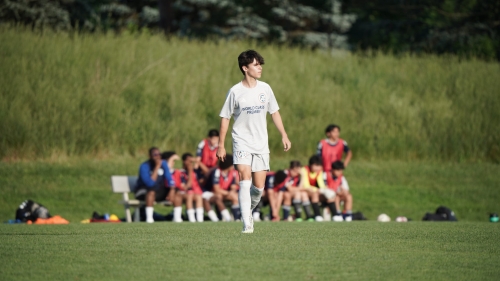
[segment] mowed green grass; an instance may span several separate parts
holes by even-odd
[[[51,226],[22,225],[12,226],[0,225],[0,247],[1,253],[0,272],[2,280],[497,280],[500,275],[500,241],[498,237],[500,224],[482,223],[425,223],[421,222],[401,223],[356,222],[350,223],[265,223],[256,223],[255,233],[242,235],[240,223],[230,223],[176,224],[172,223],[138,224],[106,224]]]
[[[454,210],[460,221],[487,221],[491,212],[500,212],[500,165],[488,163],[466,163],[458,164],[420,161],[412,162],[384,161],[353,161],[345,171],[354,199],[354,210],[363,212],[368,219],[375,220],[379,214],[386,213],[394,219],[397,216],[405,216],[420,221],[426,212],[434,212],[439,205],[444,205]],[[16,209],[23,200],[31,199],[46,206],[53,215],[58,214],[72,222],[79,222],[90,217],[94,211],[101,213],[114,213],[120,217],[124,216],[123,206],[118,203],[122,196],[111,192],[110,175],[136,175],[140,164],[145,158],[123,157],[109,160],[85,159],[70,159],[53,162],[16,162],[12,163],[0,162],[0,222],[14,218]],[[273,157],[271,161],[271,169],[276,170],[286,168],[290,159]],[[156,207],[155,211],[164,214],[171,212],[169,208]],[[307,159],[298,157],[304,164]]]

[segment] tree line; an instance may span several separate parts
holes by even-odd
[[[466,57],[472,56],[490,60],[500,60],[500,1],[496,0],[292,0],[87,0],[0,0],[0,23],[12,23],[28,26],[34,30],[42,30],[46,28],[84,32],[138,32],[146,30],[184,37],[202,39],[220,38],[233,39],[251,39],[278,44],[325,49],[346,49],[355,51],[378,50],[396,53],[412,52],[419,53],[456,54]]]

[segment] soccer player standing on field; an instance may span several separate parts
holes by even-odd
[[[235,120],[232,130],[234,164],[240,176],[239,202],[243,224],[243,233],[253,233],[253,224],[252,211],[259,203],[264,189],[266,173],[270,169],[267,124],[266,118],[268,111],[271,115],[274,123],[281,135],[285,152],[292,147],[285,130],[279,112],[279,107],[271,87],[267,83],[257,80],[261,77],[264,60],[262,56],[252,49],[240,54],[238,58],[239,67],[244,76],[243,80],[231,88],[228,93],[220,114],[221,120],[219,146],[216,156],[223,162],[226,155],[224,143],[231,116],[233,116]]]

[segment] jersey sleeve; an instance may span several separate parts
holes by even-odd
[[[300,178],[301,176],[300,182],[303,187],[307,188],[311,187],[308,179],[307,170],[304,168],[302,168],[300,174]]]
[[[350,152],[350,149],[346,141],[343,141],[344,149],[343,150],[346,154],[349,150]]]
[[[202,156],[202,152],[205,145],[205,141],[203,139],[198,145],[196,155],[197,157],[201,157]]]
[[[155,181],[152,180],[150,176],[150,171],[149,166],[147,163],[143,163],[140,167],[139,172],[139,176],[142,182],[148,187],[152,187],[155,185]]]
[[[318,187],[321,189],[326,187],[325,184],[324,177],[326,177],[326,172],[322,172],[321,171],[322,175],[318,176],[317,181]]]
[[[279,107],[277,101],[273,92],[271,88],[269,86],[269,101],[268,110],[269,114],[272,114],[278,111],[279,109]]]
[[[344,190],[350,190],[349,187],[348,183],[345,177],[343,175],[342,177],[342,186]]]
[[[322,155],[322,147],[323,145],[322,141],[319,141],[318,145],[317,146],[317,150],[316,154],[320,156]]]
[[[230,91],[229,91],[226,97],[225,103],[224,104],[219,115],[220,117],[230,119],[233,114],[234,114],[235,104],[235,97],[234,92]]]
[[[215,185],[220,183],[220,171],[221,170],[217,169],[213,172],[212,184]]]

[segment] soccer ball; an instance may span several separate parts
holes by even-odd
[[[407,218],[403,216],[398,216],[400,217],[397,217],[395,221],[398,222],[408,222],[408,219]]]
[[[377,219],[380,222],[389,222],[391,221],[390,217],[386,214],[380,214]]]

